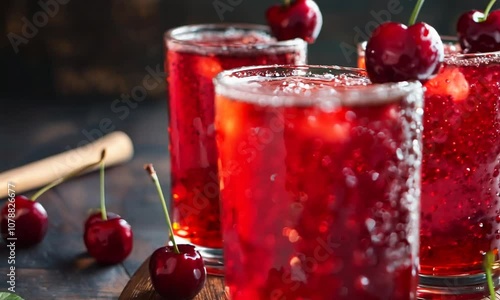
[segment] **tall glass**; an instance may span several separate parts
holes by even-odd
[[[460,47],[456,43],[456,38],[444,38],[446,49],[445,65],[436,77],[425,84],[424,140],[423,162],[422,199],[420,264],[421,263],[419,295],[423,298],[434,299],[438,297],[467,297],[459,299],[480,299],[488,293],[485,270],[483,264],[487,252],[491,251],[496,256],[492,271],[494,284],[497,289],[500,284],[500,276],[498,251],[500,244],[500,52],[481,54],[460,54]],[[361,45],[359,55],[362,62],[364,55],[364,47]]]
[[[165,44],[166,48],[165,67],[168,72],[169,100],[169,146],[171,161],[171,207],[174,231],[177,238],[196,245],[209,265],[209,273],[219,272],[222,267],[222,243],[219,214],[219,190],[217,170],[217,153],[214,134],[214,96],[213,77],[223,70],[250,65],[277,64],[302,64],[306,62],[307,43],[299,39],[278,42],[270,37],[268,27],[258,25],[242,24],[209,24],[185,26],[168,31],[165,35]]]
[[[416,299],[418,256],[418,241],[423,90],[420,83],[407,83],[371,85],[362,70],[333,67],[300,66],[296,67],[254,67],[224,72],[216,77],[216,128],[220,159],[219,164],[225,263],[225,282],[232,300],[302,299],[318,300],[331,299],[384,299],[401,300]]]

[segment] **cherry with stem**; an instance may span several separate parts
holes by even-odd
[[[177,244],[174,238],[173,230],[166,203],[157,174],[152,164],[148,164],[144,168],[150,176],[154,183],[161,201],[169,233],[169,239],[172,243],[172,246],[168,245],[156,249],[151,256],[149,262],[149,271],[152,284],[157,293],[161,296],[173,300],[186,300],[194,298],[200,292],[204,285],[206,280],[206,270],[202,256],[200,254],[193,245],[185,244]]]
[[[322,14],[317,4],[312,0],[284,0],[283,4],[279,4],[269,7],[266,13],[266,20],[274,36],[279,40],[288,40],[298,38],[300,38],[311,44],[314,43],[320,32],[323,24],[323,19]]]
[[[424,3],[424,0],[418,0],[409,20],[408,26],[395,22],[387,22],[382,24],[374,30],[367,44],[365,57],[366,61],[366,69],[370,80],[374,83],[378,83],[408,81],[418,80],[424,82],[434,77],[439,71],[444,60],[444,47],[441,39],[437,31],[431,26],[423,22],[416,22],[419,14]]]
[[[482,53],[500,51],[500,10],[492,10],[497,0],[490,0],[484,12],[476,10],[472,10],[465,13],[460,16],[457,23],[457,37],[464,53]]]
[[[126,259],[132,251],[133,245],[133,235],[132,228],[126,220],[115,214],[108,218],[112,214],[107,212],[105,198],[105,162],[106,150],[104,149],[101,156],[100,171],[100,212],[92,214],[87,218],[84,228],[84,242],[88,252],[98,263],[105,264],[114,264],[119,263]]]

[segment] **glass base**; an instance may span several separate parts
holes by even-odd
[[[447,276],[437,276],[419,275],[419,280],[420,280],[417,293],[419,299],[423,300],[428,299],[483,299],[484,297],[489,295],[489,291],[485,273],[481,273],[477,274],[471,275]],[[493,283],[495,287],[495,291],[499,289],[500,283],[499,269],[493,275]]]
[[[218,276],[224,276],[224,267],[223,254],[223,250],[218,248],[209,248],[195,245],[197,251],[199,251],[204,260],[205,266],[208,274]],[[193,244],[189,240],[176,236],[175,237],[176,243]]]

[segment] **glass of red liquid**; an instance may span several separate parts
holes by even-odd
[[[497,289],[500,284],[500,275],[498,253],[500,245],[500,73],[500,53],[472,54],[462,54],[456,38],[444,38],[446,54],[445,63],[438,76],[426,83],[424,118],[421,215],[420,278],[419,296],[425,299],[480,299],[489,294],[483,263],[486,253],[491,252],[496,256],[492,271],[494,284]],[[364,48],[362,45],[358,53],[360,62],[364,61]]]
[[[265,66],[225,71],[216,77],[216,127],[218,148],[225,264],[225,281],[231,300],[290,299],[349,299],[387,299],[400,300],[416,299],[418,264],[418,242],[423,91],[420,82],[371,85],[362,70],[337,67],[305,66]]]
[[[302,64],[306,63],[307,43],[300,39],[279,42],[272,38],[266,26],[243,24],[208,24],[186,26],[173,29],[167,32],[165,36],[166,55],[165,60],[165,68],[168,72],[169,100],[169,145],[171,168],[171,206],[174,233],[181,242],[188,242],[197,246],[208,265],[208,273],[221,273],[223,268],[222,251],[222,242],[219,213],[219,188],[217,170],[217,152],[214,134],[214,94],[213,77],[223,70],[250,65],[277,64]]]
[[[422,206],[420,238],[421,287],[420,292],[422,296],[439,295],[449,295],[453,296],[468,295],[477,299],[488,292],[485,270],[483,263],[487,252],[494,253],[496,262],[492,270],[495,287],[499,286],[498,250],[500,243],[500,52],[481,54],[453,54],[446,56],[444,65],[437,77],[427,83],[426,89],[424,120],[424,147],[422,185]]]

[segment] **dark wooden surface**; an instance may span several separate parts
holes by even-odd
[[[147,269],[147,259],[155,249],[165,244],[167,237],[164,218],[155,188],[143,169],[144,163],[153,163],[160,177],[165,193],[169,193],[168,186],[167,124],[166,103],[162,100],[149,100],[139,103],[124,120],[109,108],[113,99],[97,103],[87,102],[57,104],[1,100],[0,119],[0,172],[73,148],[81,141],[87,139],[82,130],[91,131],[97,128],[101,119],[110,118],[116,130],[123,130],[134,140],[135,156],[129,163],[110,168],[106,172],[106,189],[108,210],[122,215],[134,229],[134,250],[127,260],[115,266],[99,266],[87,255],[83,241],[83,223],[89,209],[99,206],[99,173],[91,173],[62,184],[39,198],[49,214],[49,229],[45,240],[36,247],[29,249],[16,249],[16,292],[27,300],[46,299],[161,299],[152,290]],[[210,277],[205,287],[196,300],[225,300],[223,279],[219,277]],[[0,244],[0,291],[7,290],[8,252],[4,244]]]
[[[16,292],[27,299],[117,299],[131,277],[154,250],[165,244],[168,237],[160,204],[153,184],[143,169],[144,163],[153,163],[164,186],[164,192],[168,194],[168,172],[166,104],[164,100],[149,100],[139,103],[124,120],[110,109],[113,99],[97,103],[85,102],[66,104],[57,104],[3,100],[0,112],[0,172],[73,148],[82,140],[88,140],[82,130],[91,131],[97,128],[100,121],[105,118],[111,119],[116,130],[125,131],[133,140],[135,151],[134,158],[129,163],[110,168],[106,172],[106,190],[108,210],[122,215],[132,226],[134,233],[134,251],[124,263],[113,266],[99,266],[87,255],[83,240],[83,224],[88,211],[99,206],[99,177],[97,172],[85,175],[62,184],[38,198],[49,214],[49,228],[45,240],[36,247],[28,249],[16,249]],[[7,290],[8,251],[2,242],[0,251],[0,290]],[[26,192],[29,197],[34,192]]]

